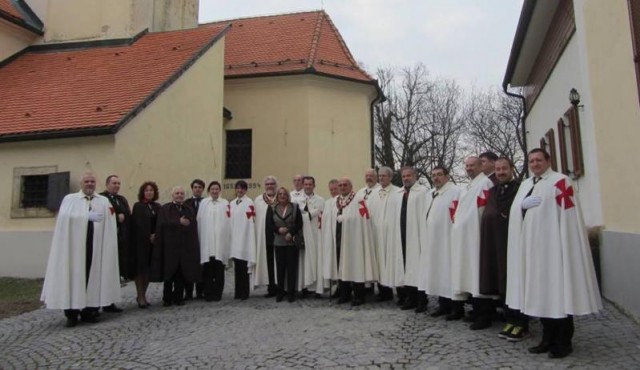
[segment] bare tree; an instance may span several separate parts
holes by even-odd
[[[524,163],[524,151],[525,147],[521,129],[522,120],[524,111],[521,101],[505,94],[496,88],[492,88],[484,91],[475,91],[470,95],[465,112],[465,118],[467,122],[466,138],[477,152],[490,150],[501,156],[511,159],[516,166],[517,177],[522,177],[524,173],[523,169]]]

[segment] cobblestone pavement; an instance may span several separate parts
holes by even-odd
[[[509,343],[497,337],[501,323],[489,329],[475,332],[468,329],[467,324],[400,310],[391,302],[371,303],[355,308],[330,302],[328,298],[299,300],[293,303],[283,302],[263,298],[264,290],[255,290],[248,301],[232,300],[232,281],[228,282],[222,302],[189,301],[185,306],[160,307],[161,284],[152,284],[149,295],[153,306],[146,310],[137,309],[133,284],[129,283],[123,290],[124,302],[119,305],[126,310],[120,314],[102,314],[98,324],[81,324],[74,328],[66,328],[62,312],[42,309],[0,321],[0,369],[26,369],[49,368],[76,369],[198,369],[323,368],[394,369],[398,368],[439,369],[489,368],[504,369],[604,369],[640,369],[640,327],[609,304],[600,315],[577,318],[573,354],[565,359],[551,360],[544,355],[530,355],[526,349],[540,341],[540,325],[536,320],[532,324],[533,337],[520,343]],[[436,305],[432,299],[430,309]]]

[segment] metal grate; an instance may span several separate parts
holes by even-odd
[[[252,130],[230,130],[226,131],[226,154],[225,177],[229,179],[242,179],[251,178],[252,146]]]
[[[48,183],[48,175],[31,175],[27,176],[22,176],[22,183],[21,206],[23,208],[31,208],[46,207],[47,203]]]

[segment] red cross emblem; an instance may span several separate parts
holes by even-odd
[[[453,224],[455,215],[458,205],[459,201],[458,200],[454,200],[450,206],[449,209],[450,214],[450,218]]]
[[[361,200],[360,202],[359,200],[359,206],[360,204],[359,211],[361,217],[366,217],[364,218],[369,219],[369,214],[368,209],[367,209],[365,200]]]
[[[483,207],[487,205],[490,192],[486,189],[483,189],[481,194],[477,197],[477,207],[479,208]]]
[[[558,205],[562,207],[566,210],[574,207],[575,205],[573,199],[574,191],[572,186],[567,186],[566,179],[562,179],[555,183],[555,186],[557,189],[556,201]]]
[[[247,218],[250,219],[256,215],[254,206],[253,205],[249,205],[249,211],[246,212]]]
[[[115,208],[112,206],[109,208],[111,215],[115,214]]]
[[[226,209],[227,207],[226,214],[229,219],[231,216],[231,209],[229,204],[227,204],[227,205]]]

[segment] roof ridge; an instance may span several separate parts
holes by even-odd
[[[312,40],[311,45],[310,51],[307,63],[307,68],[312,68],[315,63],[318,46],[319,41],[321,33],[321,29],[324,18],[325,13],[326,12],[322,11],[318,13],[318,17],[316,23]]]
[[[322,11],[325,15],[329,26],[330,26],[338,40],[342,48],[350,62],[352,63],[355,68],[364,74],[372,80],[374,79],[371,75],[361,68],[351,53],[346,44],[346,43],[335,25],[331,19],[331,18],[326,12]]]
[[[314,9],[316,10],[301,11],[282,13],[268,14],[242,17],[227,19],[214,20],[210,22],[200,23],[199,26],[208,25],[219,23],[237,21],[256,19],[276,17],[285,16],[291,16],[303,14],[317,13],[324,12],[323,10],[319,9]]]

